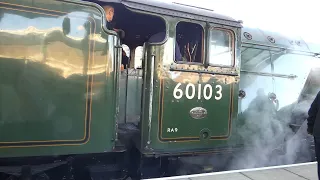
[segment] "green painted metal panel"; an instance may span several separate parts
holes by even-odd
[[[202,131],[206,129],[209,136],[213,139],[227,138],[230,133],[230,128],[229,124],[231,123],[230,114],[233,110],[233,84],[226,84],[219,82],[219,77],[212,75],[202,75],[200,78],[198,73],[180,72],[176,72],[171,75],[177,77],[175,79],[167,78],[161,82],[164,84],[160,86],[161,90],[159,105],[158,105],[161,109],[159,113],[160,132],[159,137],[162,141],[170,141],[172,140],[177,141],[198,140],[202,134]],[[207,113],[206,117],[200,119],[194,118],[190,115],[191,110],[196,107],[200,107],[206,109]],[[183,96],[179,100],[174,97],[175,92],[174,90],[176,86],[183,92]]]
[[[235,67],[212,67],[206,68],[202,65],[192,64],[177,64],[173,62],[174,53],[169,49],[173,47],[173,45],[175,32],[170,25],[169,38],[164,44],[156,45],[146,44],[145,58],[143,62],[145,66],[146,73],[144,77],[143,95],[142,130],[142,142],[141,149],[145,154],[164,153],[184,153],[200,151],[222,152],[223,151],[228,152],[228,148],[237,146],[237,138],[232,136],[234,131],[232,128],[236,122],[238,107],[239,77],[240,78],[238,65],[240,58],[240,40],[238,30],[234,29],[237,34],[236,58]],[[189,111],[198,107],[206,109],[207,114],[203,119],[192,118]],[[209,91],[212,87],[212,96],[209,95]],[[203,92],[206,85],[206,96]],[[174,91],[180,91],[180,92],[175,95]],[[186,90],[187,85],[190,90]],[[181,91],[183,95],[180,98]],[[193,87],[195,91],[192,91]]]
[[[130,68],[122,71],[120,75],[120,90],[119,103],[120,101],[119,108],[119,118],[118,123],[131,122],[137,123],[140,121],[141,109],[141,102],[142,74],[142,70],[140,69],[136,69]]]
[[[120,53],[113,48],[118,42],[115,36],[109,35],[102,30],[102,13],[95,7],[48,0],[36,3],[32,6],[15,2],[0,1],[0,7],[3,14],[0,24],[0,35],[1,41],[0,46],[0,94],[1,98],[0,119],[0,157],[21,156],[56,155],[74,153],[90,153],[112,151],[114,146],[115,132],[116,99],[117,63],[114,63],[115,55]]]

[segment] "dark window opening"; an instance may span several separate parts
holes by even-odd
[[[148,41],[150,37],[156,34],[166,31],[166,26],[164,21],[161,17],[133,12],[126,8],[124,5],[116,3],[109,3],[107,4],[101,4],[102,7],[111,6],[114,8],[114,13],[112,21],[107,25],[109,29],[111,28],[116,30],[120,29],[124,31],[124,35],[121,39],[122,44],[126,44],[131,50],[139,46],[143,46],[144,43]]]
[[[193,23],[185,22],[180,22],[177,24],[176,31],[176,40],[179,46],[179,49],[181,53],[182,58],[181,61],[186,62],[193,62],[202,63],[203,45],[203,28],[201,25]]]
[[[123,68],[127,68],[128,63],[129,65],[130,57],[131,57],[130,54],[130,49],[126,44],[122,44],[122,62]],[[121,68],[122,70],[122,67]]]
[[[123,4],[113,3],[109,3],[107,4],[100,4],[103,8],[105,10],[107,22],[107,28],[114,31],[118,32],[120,39],[121,43],[127,45],[130,49],[134,49],[139,46],[143,46],[144,42],[150,42],[150,37],[153,43],[154,41],[161,42],[165,37],[166,28],[165,21],[160,17],[155,16],[146,14],[137,13],[129,10]],[[123,61],[125,68],[130,66],[130,62]],[[109,13],[110,5],[112,8],[111,15],[107,13]],[[135,54],[135,56],[141,56],[143,55]],[[110,22],[110,15],[113,18]],[[125,58],[123,55],[124,59],[129,59]]]

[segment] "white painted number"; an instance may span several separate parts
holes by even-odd
[[[201,84],[198,84],[198,92],[197,96],[200,101],[202,94],[203,94],[204,99],[209,100],[212,98],[213,93],[213,89],[211,84],[207,84],[202,88]],[[196,87],[194,84],[188,83],[185,89],[185,95],[187,99],[192,99],[195,97],[196,93]],[[175,99],[181,99],[183,96],[184,95],[183,90],[180,89],[181,83],[178,83],[175,87],[173,91],[173,95]],[[219,101],[222,97],[222,87],[221,85],[217,85],[215,86],[216,92],[215,99]]]
[[[206,84],[204,87],[203,94],[205,99],[207,100],[211,99],[212,95],[212,90],[213,92],[212,87],[210,84]],[[207,94],[208,92],[207,91],[209,88],[209,95]]]
[[[221,85],[216,85],[216,89],[219,88],[219,91],[218,89],[217,94],[219,94],[218,98],[216,95],[215,98],[216,100],[220,100],[222,97],[222,89]]]
[[[175,99],[179,99],[182,98],[183,94],[183,91],[181,89],[177,89],[180,87],[181,83],[178,83],[174,89],[173,94]],[[178,92],[179,95],[177,95]]]
[[[186,87],[186,97],[189,99],[193,99],[193,98],[195,95],[195,86],[196,85],[192,84],[189,83]],[[191,86],[191,92],[192,90],[191,96],[189,92],[190,88]]]
[[[200,101],[201,97],[201,92],[202,91],[198,90],[198,98]],[[198,84],[198,89],[201,89],[201,84]]]

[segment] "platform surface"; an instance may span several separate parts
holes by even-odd
[[[199,174],[183,176],[179,176],[166,178],[157,178],[151,180],[318,180],[317,175],[317,162],[312,162],[310,163],[296,164],[281,166],[267,167],[263,168],[249,169],[230,171],[210,173]]]

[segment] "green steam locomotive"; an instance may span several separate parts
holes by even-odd
[[[231,165],[234,159],[247,155],[272,156],[277,152],[291,157],[282,163],[292,163],[296,161],[310,161],[314,159],[312,141],[304,132],[303,127],[309,106],[319,89],[319,46],[307,43],[303,39],[253,28],[243,27],[241,22],[206,9],[175,3],[168,3],[150,0],[98,0],[94,1],[66,0],[0,0],[0,165],[1,179],[133,179],[169,176],[222,170]],[[114,8],[115,16],[113,22],[107,21],[103,7],[108,5]],[[125,34],[106,28],[112,23]],[[151,37],[161,37],[157,41]],[[129,59],[128,63],[123,62],[125,58]]]

